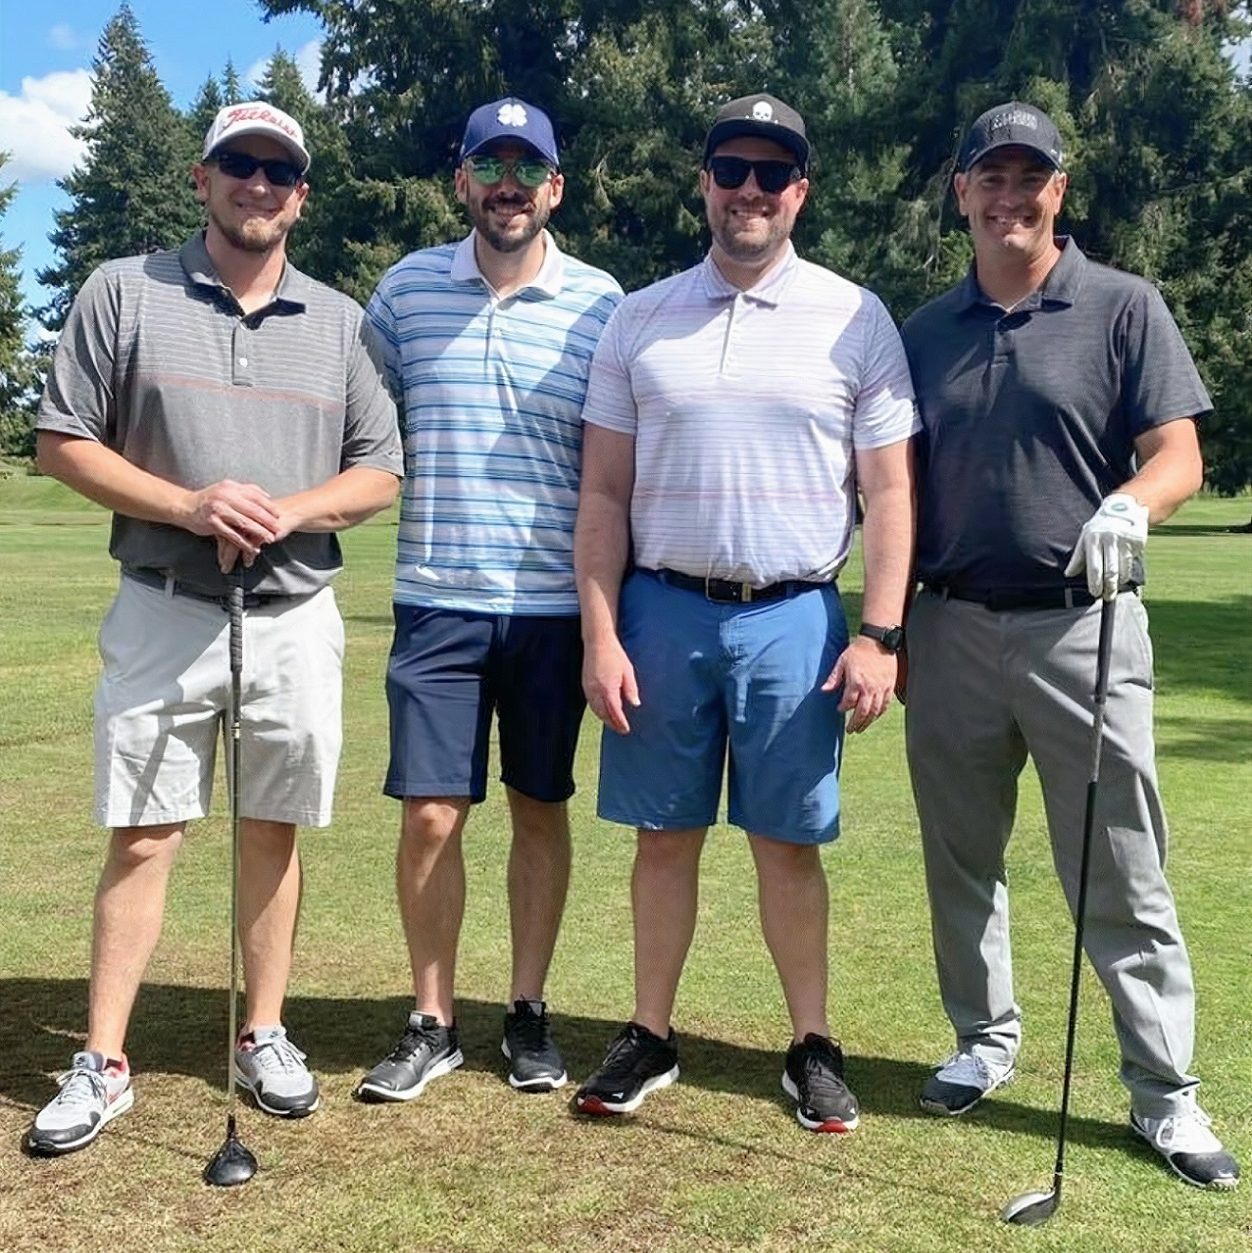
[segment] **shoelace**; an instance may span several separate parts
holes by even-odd
[[[81,1067],[64,1072],[56,1078],[60,1089],[55,1103],[59,1106],[70,1107],[88,1107],[98,1101],[107,1101],[107,1090],[104,1075]]]
[[[513,1016],[513,1030],[517,1032],[525,1049],[534,1052],[542,1051],[548,1043],[548,1020],[546,1015],[527,1013]]]
[[[391,1062],[407,1062],[424,1046],[433,1051],[439,1049],[438,1028],[429,1028],[408,1026],[398,1043],[386,1059]]]
[[[611,1045],[600,1072],[601,1079],[606,1082],[612,1082],[628,1078],[634,1071],[640,1049],[649,1047],[650,1041],[637,1030],[628,1027]]]
[[[945,1076],[945,1082],[970,1086],[985,1087],[991,1084],[993,1077],[987,1063],[979,1055],[967,1052],[957,1051],[948,1056],[936,1069],[939,1073],[952,1069],[952,1073]]]
[[[302,1063],[307,1056],[285,1037],[279,1037],[258,1043],[252,1051],[254,1062],[262,1070],[289,1073],[303,1069]]]
[[[1212,1121],[1210,1115],[1197,1108],[1184,1114],[1169,1117],[1163,1120],[1156,1137],[1163,1148],[1170,1148],[1179,1140],[1185,1141],[1198,1124],[1201,1134],[1207,1140]]]
[[[806,1080],[818,1079],[833,1085],[843,1083],[839,1076],[840,1064],[834,1045],[827,1040],[806,1046],[803,1056],[803,1070]]]

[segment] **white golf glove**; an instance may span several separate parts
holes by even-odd
[[[1136,558],[1141,557],[1147,540],[1149,509],[1128,493],[1114,493],[1105,498],[1096,512],[1083,527],[1077,544],[1065,571],[1067,578],[1086,570],[1089,592],[1098,599],[1111,600],[1117,596],[1117,588],[1130,580]]]

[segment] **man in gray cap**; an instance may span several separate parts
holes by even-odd
[[[27,1136],[34,1152],[60,1154],[84,1147],[134,1102],[124,1038],[140,979],[160,933],[168,874],[188,823],[209,811],[217,734],[230,691],[226,598],[235,580],[245,589],[239,910],[247,999],[237,1053],[240,1080],[269,1114],[299,1118],[317,1108],[319,1087],[281,1024],[301,888],[296,826],[328,826],[339,750],[343,628],[330,582],[342,564],[336,533],[392,503],[402,465],[395,410],[383,378],[380,355],[359,305],[295,270],[286,260],[286,240],[307,197],[309,156],[297,121],[262,101],[223,108],[210,129],[193,177],[208,225],[178,250],[107,262],[90,276],[77,296],[56,349],[37,423],[39,467],[114,512],[110,550],[121,566],[120,587],[99,634],[104,667],[96,697],[96,817],[112,831],[95,905],[87,1035],[55,1097],[37,1116]]]
[[[910,438],[917,427],[907,366],[894,323],[874,294],[796,255],[789,237],[807,195],[810,148],[800,114],[770,94],[758,93],[724,106],[708,132],[699,182],[713,244],[701,265],[625,298],[597,348],[588,395],[576,556],[585,649],[583,680],[590,706],[603,723],[599,814],[638,829],[634,872],[635,1002],[632,1016],[576,1099],[588,1114],[625,1114],[678,1075],[678,1046],[670,1016],[696,918],[699,864],[707,827],[715,821],[729,756],[729,821],[747,832],[759,882],[761,922],[792,1021],[781,1082],[806,1130],[845,1133],[858,1126],[859,1113],[827,1015],[827,886],[819,850],[839,832],[839,772],[845,716],[853,733],[874,723],[891,701],[913,532]],[[850,551],[858,490],[864,498],[865,590],[860,631],[850,640],[835,580]]]
[[[1110,995],[1134,1129],[1190,1184],[1234,1188],[1240,1171],[1195,1100],[1193,977],[1164,871],[1166,826],[1154,762],[1151,649],[1140,591],[1148,523],[1164,520],[1202,484],[1195,420],[1211,405],[1181,336],[1154,286],[1086,259],[1073,239],[1053,233],[1067,187],[1058,129],[1042,111],[1016,100],[990,109],[975,121],[962,148],[953,185],[974,244],[975,261],[964,281],[914,314],[902,328],[921,412],[917,573],[921,583],[908,623],[907,748],[922,834],[940,988],[958,1047],[921,1089],[922,1108],[940,1115],[961,1115],[1014,1076],[1022,1016],[1013,994],[1004,852],[1014,821],[1018,777],[1029,753],[1041,780],[1056,867],[1072,909],[1077,896],[1089,751],[1090,706],[1102,597],[1119,602],[1084,938],[1087,952]]]

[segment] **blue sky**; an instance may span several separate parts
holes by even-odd
[[[0,175],[0,182],[18,184],[19,191],[0,223],[0,239],[6,249],[21,245],[24,286],[28,299],[40,304],[45,297],[34,281],[34,272],[54,260],[47,234],[53,227],[52,212],[68,203],[54,183],[71,170],[80,150],[66,129],[83,114],[90,95],[90,65],[104,27],[120,8],[121,0],[0,0],[0,149],[11,153]],[[210,73],[219,75],[229,58],[241,75],[259,77],[277,46],[298,59],[307,79],[315,79],[320,23],[308,14],[277,17],[266,24],[256,0],[215,0],[211,7],[189,0],[129,0],[158,73],[177,106],[187,108]]]

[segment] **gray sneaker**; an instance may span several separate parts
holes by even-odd
[[[275,1116],[293,1118],[305,1117],[317,1109],[320,1099],[317,1081],[305,1065],[306,1055],[289,1040],[283,1026],[258,1028],[241,1039],[236,1051],[237,1085],[252,1094],[258,1108]]]
[[[463,1064],[456,1027],[440,1025],[434,1016],[414,1011],[409,1014],[405,1031],[394,1049],[361,1080],[357,1089],[357,1096],[364,1102],[407,1101],[417,1098],[432,1079],[447,1074]]]
[[[42,1155],[60,1155],[82,1148],[90,1144],[108,1123],[133,1106],[134,1094],[125,1057],[119,1063],[111,1063],[99,1052],[83,1051],[74,1054],[70,1069],[58,1077],[59,1093],[41,1109],[27,1133],[27,1145],[32,1152]]]
[[[1131,1128],[1158,1153],[1178,1176],[1188,1183],[1201,1188],[1223,1190],[1235,1189],[1241,1176],[1238,1162],[1223,1146],[1211,1129],[1211,1118],[1193,1102],[1179,1114],[1157,1119],[1130,1113]]]
[[[934,1075],[923,1084],[920,1096],[920,1105],[926,1111],[942,1115],[957,1116],[965,1113],[996,1089],[1011,1082],[1015,1076],[1014,1062],[991,1062],[970,1050],[958,1050],[938,1066]]]

